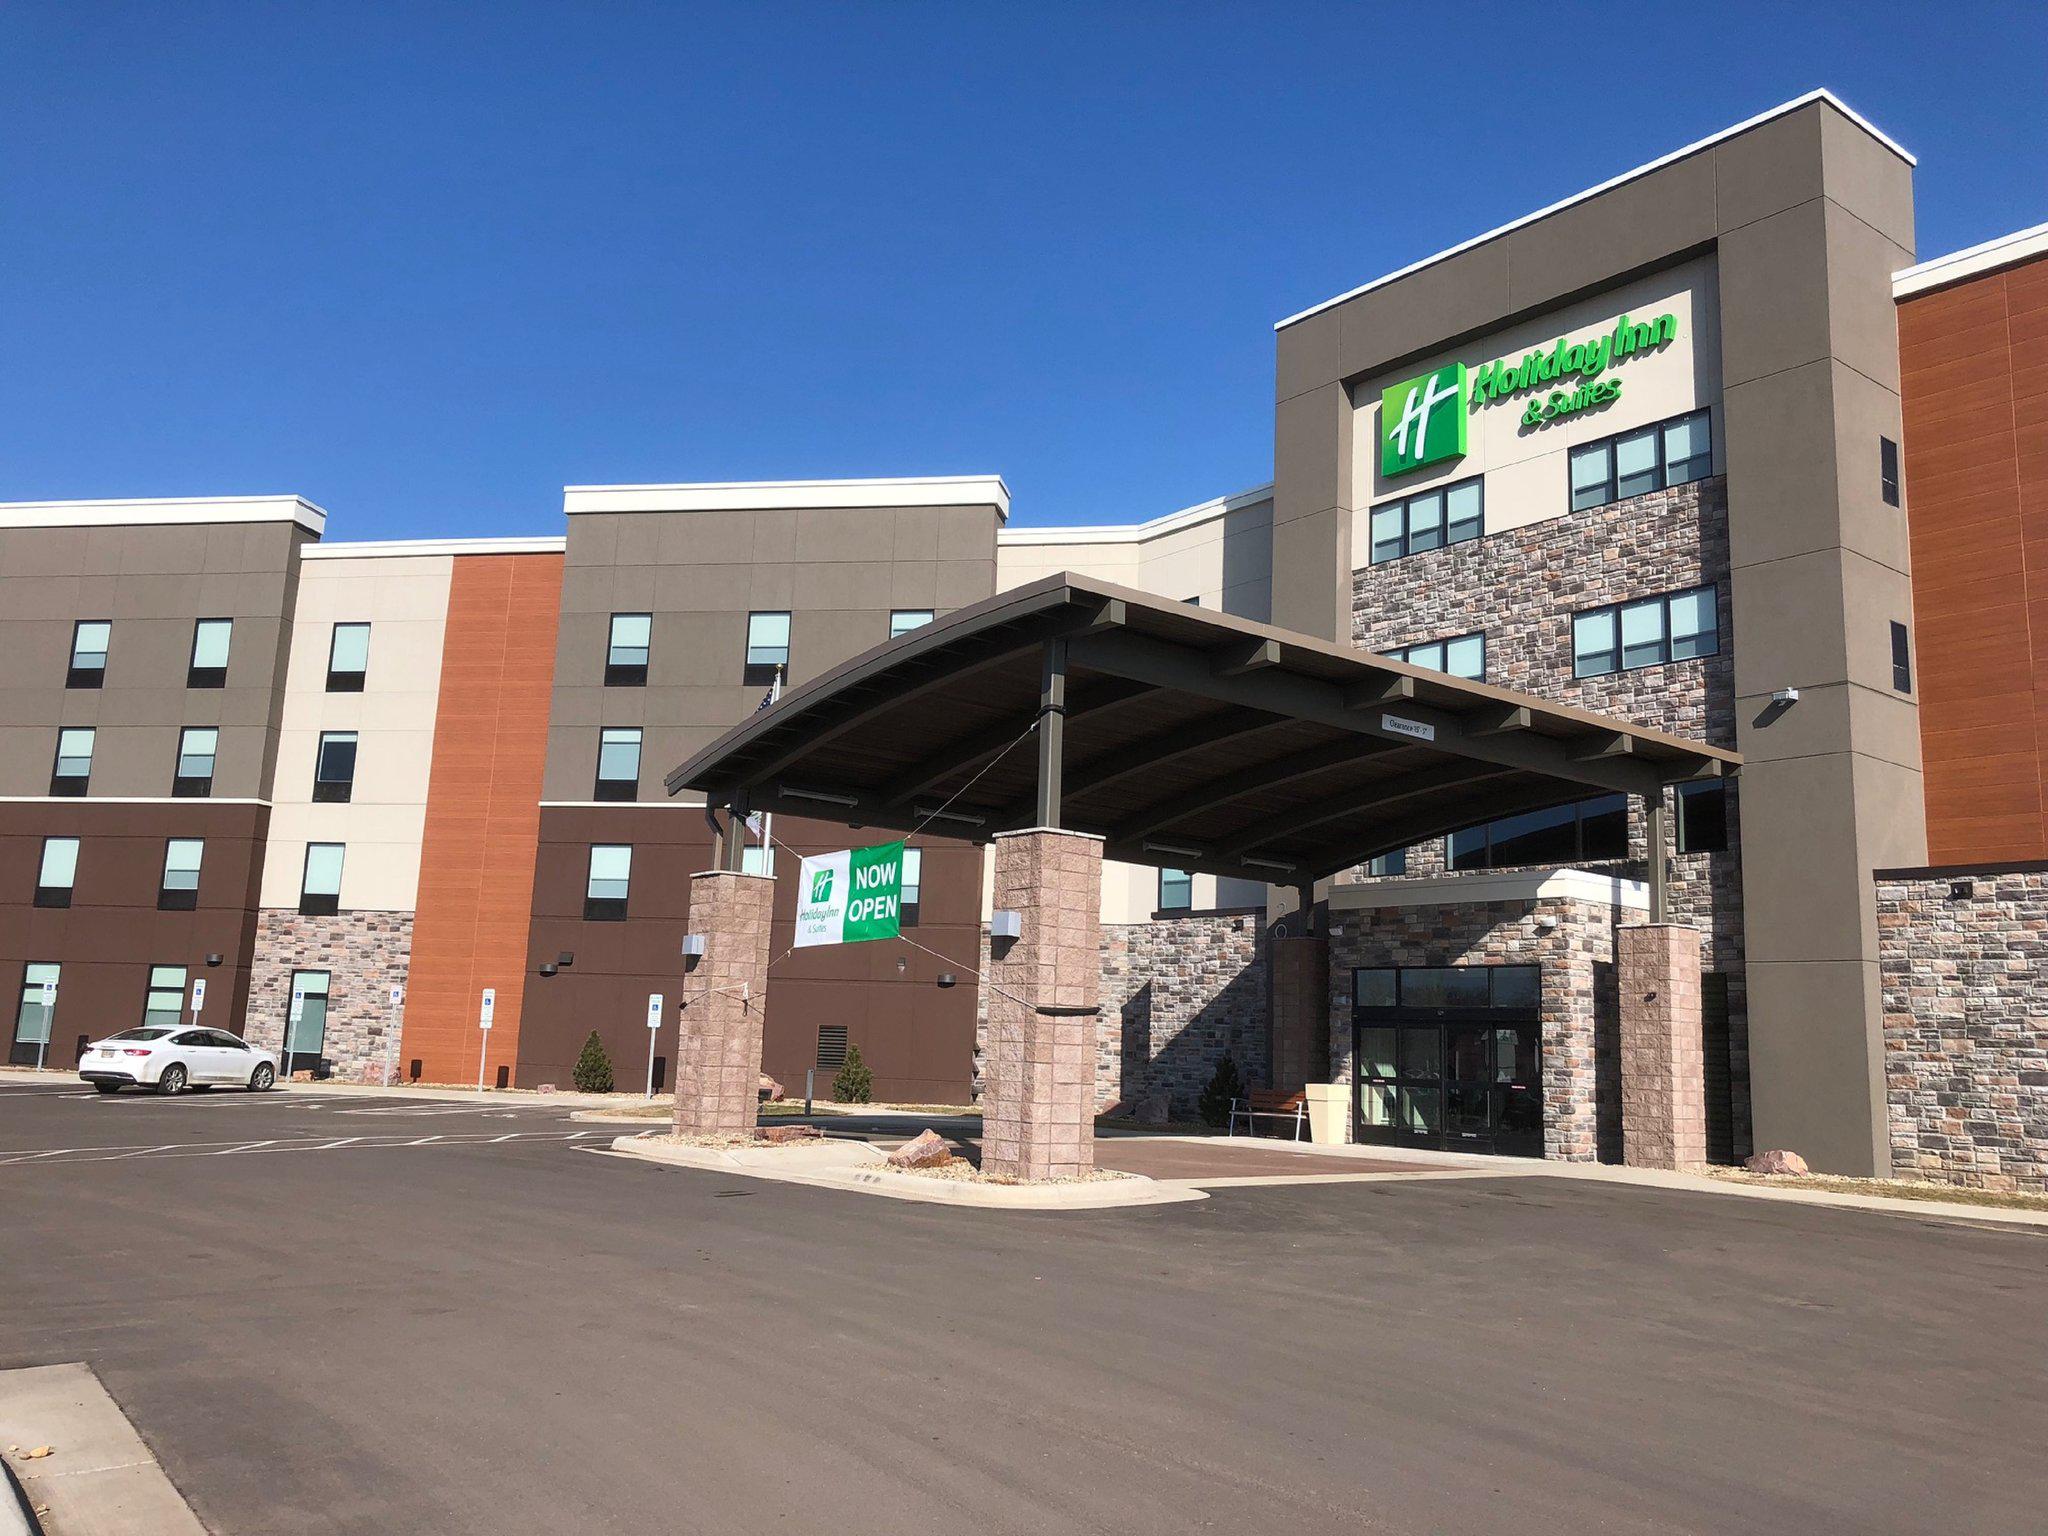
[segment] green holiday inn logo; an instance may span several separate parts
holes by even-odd
[[[1468,370],[1463,363],[1454,363],[1383,389],[1380,410],[1381,474],[1392,477],[1466,454],[1468,445]]]
[[[810,900],[815,903],[828,901],[831,895],[834,871],[829,867],[814,871],[812,880]]]

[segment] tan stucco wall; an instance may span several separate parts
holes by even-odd
[[[342,909],[409,911],[416,901],[452,563],[446,555],[308,559],[303,563],[285,693],[272,819],[261,890],[264,907],[297,905],[307,842],[344,843]],[[318,737],[332,729],[358,732],[358,761],[352,800],[345,804],[312,804],[311,793]],[[330,695],[325,690],[332,626],[360,620],[372,624],[365,691]]]
[[[1174,599],[1200,598],[1201,606],[1265,622],[1270,616],[1271,496],[1254,495],[1224,498],[1209,508],[1190,509],[1150,524],[1096,528],[1005,529],[997,535],[997,588],[1007,590],[1063,570],[1094,576]]]

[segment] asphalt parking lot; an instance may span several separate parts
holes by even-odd
[[[2025,1232],[1536,1177],[1231,1189],[1196,1204],[1072,1214],[952,1210],[645,1165],[581,1150],[614,1134],[528,1100],[470,1105],[293,1094],[111,1098],[17,1081],[0,1085],[0,1367],[86,1361],[215,1532],[900,1531],[1648,1531],[1850,1533],[2037,1529],[2048,1484],[2039,1450],[2048,1427],[2048,1239]]]

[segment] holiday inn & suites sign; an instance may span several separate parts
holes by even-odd
[[[1383,389],[1380,412],[1380,470],[1391,477],[1464,456],[1469,447],[1469,416],[1483,407],[1542,390],[1524,403],[1520,423],[1529,427],[1610,403],[1621,395],[1622,380],[1608,375],[1609,368],[1626,358],[1663,348],[1677,336],[1677,316],[1670,312],[1644,322],[1623,314],[1611,331],[1579,342],[1560,337],[1551,347],[1531,350],[1518,359],[1500,359],[1473,370],[1457,362]]]
[[[800,866],[794,947],[810,947],[899,937],[904,843],[898,842],[804,858]]]

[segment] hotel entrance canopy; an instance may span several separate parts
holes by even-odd
[[[668,792],[701,791],[709,808],[783,812],[898,833],[918,830],[981,841],[1007,830],[1053,825],[1103,836],[1107,858],[1297,886],[1459,827],[1613,792],[1640,796],[1650,809],[1652,907],[1662,908],[1663,785],[1736,772],[1738,755],[1603,716],[1065,572],[959,610],[807,681],[719,738],[666,776]],[[737,867],[739,839],[726,837],[726,867]]]

